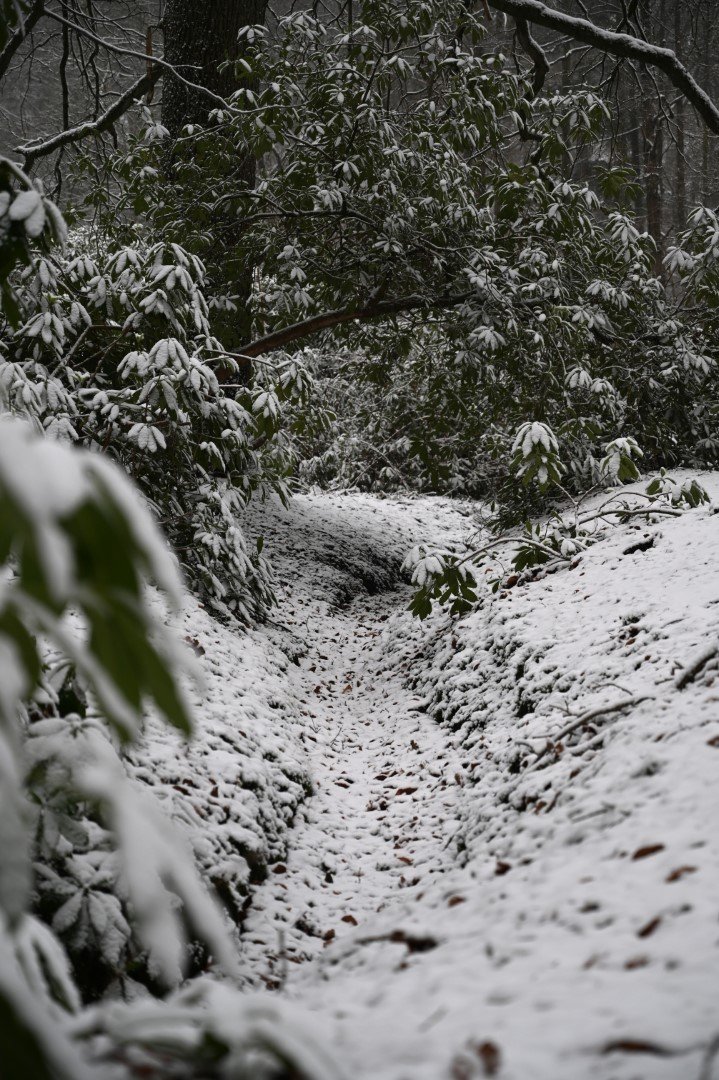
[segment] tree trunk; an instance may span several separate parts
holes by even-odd
[[[634,102],[629,112],[629,129],[627,137],[629,150],[629,157],[637,178],[635,205],[636,217],[642,228],[646,228],[646,211],[643,188],[640,182],[643,172],[643,164],[640,140],[640,132],[641,124]]]
[[[233,63],[219,70],[224,61],[236,61],[243,56],[243,44],[237,40],[240,30],[247,25],[263,24],[268,0],[167,0],[163,22],[165,59],[189,82],[196,84],[196,89],[169,75],[164,76],[162,111],[163,122],[174,139],[178,137],[186,125],[208,126],[210,112],[220,104],[200,88],[226,100],[239,86]],[[242,225],[229,207],[224,215],[218,215],[212,224],[214,247],[209,257],[203,252],[212,283],[222,291],[230,283],[238,310],[230,316],[218,317],[215,321],[218,335],[232,342],[244,341],[251,333],[250,301],[253,271],[242,249]],[[232,172],[239,190],[255,187],[256,163],[254,156],[238,146]],[[178,163],[185,151],[177,146],[172,150],[172,162]]]
[[[646,65],[640,64],[639,69],[639,81],[642,88],[642,135],[643,165],[647,230],[656,245],[655,272],[661,273],[663,249],[662,220],[663,160],[664,155],[662,101],[658,96],[662,91],[652,79]],[[654,11],[651,0],[640,0],[639,8],[644,24],[644,28],[651,36]],[[663,17],[664,5],[662,1],[658,26],[659,34],[663,34]]]
[[[655,110],[653,99],[645,92],[642,127],[644,166],[644,180],[647,216],[647,230],[655,242],[657,250],[656,263],[657,272],[661,266],[663,242],[662,219],[662,175],[663,153],[663,119]]]
[[[684,97],[680,96],[676,106],[677,129],[676,136],[675,202],[674,222],[676,231],[686,226],[687,206],[686,157],[686,113]],[[675,0],[674,19],[674,49],[678,58],[683,62],[684,56],[684,37],[682,23],[682,4],[679,0]]]
[[[240,58],[243,50],[238,41],[239,30],[248,25],[264,23],[267,0],[167,0],[163,23],[165,46],[165,58],[187,80],[207,89],[219,97],[227,98],[238,86],[232,65],[219,71],[219,65],[228,60],[233,61]],[[177,136],[186,124],[206,125],[210,110],[216,106],[208,95],[187,86],[176,79],[166,78],[163,93],[163,122],[173,136]]]

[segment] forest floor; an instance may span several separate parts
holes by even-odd
[[[439,544],[461,538],[471,524],[472,508],[438,499],[395,500],[319,495],[298,499],[289,513],[267,507],[259,524],[276,559],[281,593],[278,631],[299,644],[299,655],[287,671],[313,793],[299,805],[287,835],[287,849],[253,893],[240,945],[249,985],[301,1006],[347,1080],[685,1080],[714,1080],[719,1074],[719,664],[719,517],[708,507],[673,518],[614,528],[575,567],[485,599],[478,611],[460,621],[439,613],[420,625],[406,610],[411,590],[397,579],[398,558],[418,538]],[[719,477],[701,477],[718,494]]]

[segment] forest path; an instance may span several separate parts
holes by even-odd
[[[303,657],[282,674],[294,747],[303,742],[316,792],[300,808],[287,834],[287,856],[256,889],[243,932],[243,968],[263,1000],[298,1009],[297,1034],[334,1055],[333,1080],[718,1080],[717,1027],[717,749],[719,745],[719,662],[715,656],[693,669],[719,631],[719,519],[711,506],[660,522],[620,524],[585,553],[581,566],[505,591],[463,620],[402,618],[411,590],[396,584],[401,556],[424,535],[440,547],[474,524],[440,501],[371,500],[368,496],[309,496],[262,524],[278,552],[283,642],[294,640]],[[568,715],[597,721],[559,743]],[[719,502],[719,474],[706,479]],[[692,675],[679,687],[676,675],[683,667]]]
[[[434,944],[423,931],[389,930],[378,938],[377,919],[390,927],[393,907],[406,913],[408,901],[420,900],[426,884],[456,865],[456,852],[449,843],[457,829],[462,773],[457,751],[448,743],[447,734],[421,710],[421,701],[405,687],[401,669],[386,670],[386,648],[381,633],[390,615],[406,606],[410,590],[405,588],[357,598],[337,611],[319,604],[307,621],[308,652],[297,671],[299,696],[307,722],[304,739],[309,755],[315,791],[299,812],[290,834],[287,861],[271,867],[267,881],[257,888],[243,930],[243,961],[255,984],[279,989],[312,976],[307,967],[324,955],[327,944],[347,938],[355,945],[363,944],[363,926],[373,920],[366,945],[382,940],[407,945],[409,952],[420,952]],[[394,960],[401,962],[406,950],[390,949]]]

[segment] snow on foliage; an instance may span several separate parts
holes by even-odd
[[[203,684],[197,707],[198,721],[196,736],[189,744],[172,737],[156,718],[150,718],[139,743],[127,755],[127,770],[140,787],[150,789],[187,839],[205,881],[210,882],[235,923],[240,923],[253,885],[264,877],[268,865],[284,855],[287,831],[297,809],[312,789],[299,734],[301,720],[287,671],[300,644],[270,630],[249,630],[241,636],[216,621],[194,602],[188,601],[179,629],[197,656]]]
[[[0,403],[50,436],[109,453],[117,459],[145,493],[176,550],[191,585],[220,611],[248,621],[272,603],[271,574],[260,552],[248,548],[239,521],[252,492],[274,490],[287,499],[286,476],[293,456],[285,426],[287,409],[307,404],[312,382],[300,359],[280,355],[273,364],[265,364],[241,392],[221,386],[215,367],[220,361],[231,374],[238,367],[213,335],[202,261],[173,243],[139,244],[89,254],[81,236],[67,256],[36,254],[12,285],[21,324],[0,340]]]

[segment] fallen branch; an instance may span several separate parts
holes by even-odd
[[[462,293],[433,299],[415,296],[409,296],[386,301],[381,301],[358,308],[350,308],[326,312],[309,318],[281,329],[240,347],[234,355],[244,359],[253,358],[264,353],[280,349],[293,342],[310,336],[323,330],[332,328],[346,323],[371,321],[417,311],[445,310],[459,305],[469,300],[474,293]]]

